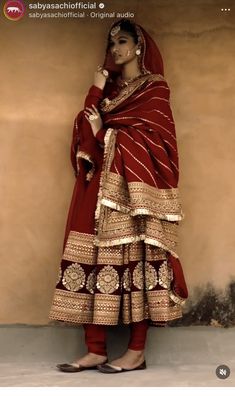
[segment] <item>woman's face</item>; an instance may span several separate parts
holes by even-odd
[[[137,56],[135,52],[138,47],[138,46],[134,41],[133,37],[128,33],[120,30],[116,35],[110,38],[109,44],[109,48],[114,60],[115,64],[122,65],[129,62],[135,58]]]

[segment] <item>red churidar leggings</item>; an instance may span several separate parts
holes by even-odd
[[[88,324],[84,324],[85,336],[85,342],[87,346],[88,351],[100,355],[107,356],[106,347],[106,325]],[[142,321],[129,324],[130,330],[130,337],[128,347],[128,349],[139,351],[140,350],[144,350],[145,346],[146,339],[148,327],[148,323],[146,319]]]

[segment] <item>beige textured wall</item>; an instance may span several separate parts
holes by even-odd
[[[1,88],[0,105],[1,133],[0,152],[1,164],[0,259],[1,267],[0,288],[1,292],[0,323],[46,324],[60,261],[67,213],[74,183],[74,178],[69,156],[73,119],[82,106],[84,97],[92,81],[93,71],[101,61],[107,30],[114,19],[56,20],[33,20],[26,17],[17,22],[9,21],[1,14],[0,35],[1,55]],[[234,208],[235,187],[233,180],[235,169],[234,153],[235,143],[235,59],[234,55],[235,29],[234,11],[227,15],[220,11],[224,1],[184,1],[156,0],[143,2],[132,0],[125,7],[126,1],[105,1],[109,9],[135,11],[135,20],[143,25],[156,40],[164,58],[166,77],[172,90],[171,101],[177,129],[180,160],[180,189],[186,217],[180,228],[180,244],[181,260],[189,290],[192,295],[194,288],[209,281],[222,290],[235,277],[234,256],[235,251]]]

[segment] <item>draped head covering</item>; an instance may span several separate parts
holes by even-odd
[[[139,61],[142,74],[159,74],[164,76],[164,70],[162,57],[158,47],[154,41],[150,36],[141,26],[129,20],[123,19],[122,20],[114,23],[111,27],[108,36],[108,44],[107,44],[105,60],[104,59],[103,67],[112,73],[121,73],[121,66],[115,64],[111,53],[109,50],[109,41],[112,36],[110,32],[114,32],[122,31],[126,31],[133,36],[133,33],[137,38],[137,44],[141,51],[141,53],[139,57]]]

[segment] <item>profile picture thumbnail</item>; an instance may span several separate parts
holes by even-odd
[[[9,0],[4,4],[3,11],[6,18],[13,21],[17,21],[23,17],[25,13],[25,7],[22,1],[18,0],[11,1]]]

